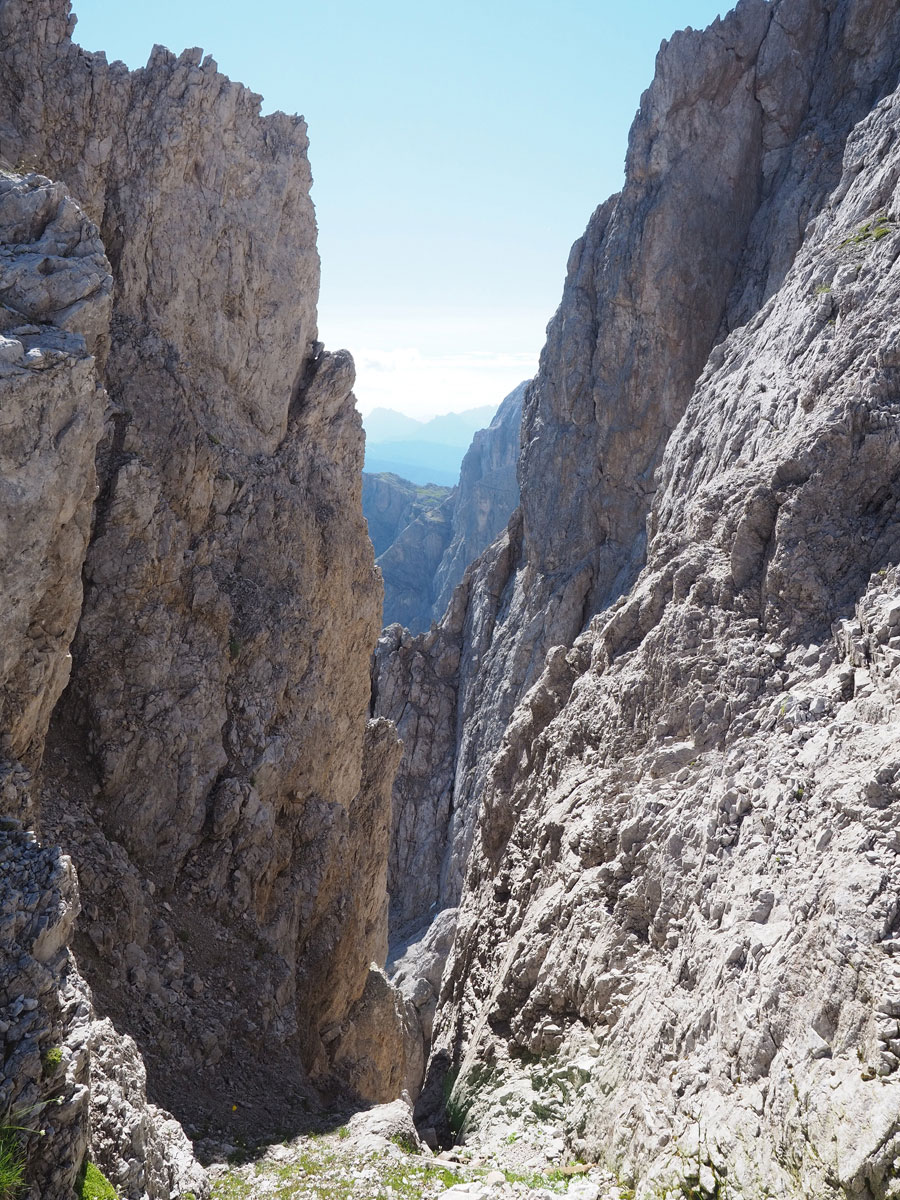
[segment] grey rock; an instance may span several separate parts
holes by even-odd
[[[404,529],[414,521],[440,505],[451,493],[452,488],[435,485],[418,485],[393,473],[374,474],[363,472],[362,505],[376,559],[394,542]]]
[[[460,897],[456,936],[443,978],[421,1114],[432,1123],[447,1070],[461,1071],[453,1089],[467,1105],[466,1140],[491,1147],[515,1097],[542,1119],[522,1136],[558,1139],[617,1168],[647,1196],[692,1185],[684,1164],[696,1163],[703,1189],[725,1178],[738,1195],[889,1194],[897,1144],[895,1066],[875,1035],[876,1009],[893,1014],[893,968],[882,942],[893,940],[896,861],[888,814],[894,802],[894,648],[890,646],[897,561],[895,387],[889,355],[896,285],[898,12],[868,1],[745,3],[705,33],[685,32],[664,46],[632,131],[624,192],[600,208],[571,256],[565,292],[522,417],[521,516],[470,571],[458,606],[427,639],[400,639],[377,662],[379,704],[413,664],[441,712],[454,688],[426,661],[452,644],[460,662],[451,722],[431,725],[428,704],[417,705],[436,774],[419,785],[409,767],[423,751],[408,740],[395,794],[396,818],[446,792],[449,822],[422,835],[429,856],[446,853],[438,909]],[[571,1062],[595,1060],[571,1078]]]
[[[624,192],[601,205],[570,255],[562,303],[549,328],[538,376],[528,391],[522,420],[521,507],[505,535],[472,571],[463,614],[455,608],[435,641],[441,655],[448,636],[460,644],[456,710],[452,722],[422,720],[439,773],[416,789],[403,762],[398,777],[398,814],[411,804],[427,809],[432,794],[448,795],[451,830],[440,906],[456,904],[488,771],[517,704],[537,680],[554,645],[572,646],[594,616],[627,592],[645,561],[647,523],[662,454],[706,362],[716,365],[722,336],[751,317],[783,281],[804,231],[839,181],[846,136],[896,80],[894,14],[873,3],[840,4],[832,17],[818,3],[745,1],[705,34],[687,29],[661,48],[655,81],[644,96],[630,136]],[[383,653],[377,670],[403,674],[407,667]],[[397,657],[422,654],[424,642],[398,646]],[[379,697],[393,694],[393,685],[377,681]],[[420,753],[404,736],[408,761]],[[765,81],[763,103],[756,97],[760,79]],[[872,37],[857,41],[869,21]]]
[[[69,653],[82,602],[81,566],[85,557],[96,490],[95,452],[102,435],[107,396],[100,385],[97,362],[86,347],[109,320],[112,280],[97,230],[59,184],[34,176],[23,178],[0,172],[0,317],[6,330],[0,374],[0,402],[4,416],[0,452],[0,556],[6,567],[0,574],[0,602],[4,615],[0,644],[0,726],[8,739],[2,751],[34,768],[39,762],[51,713],[68,680],[71,664]],[[24,352],[39,351],[47,360],[46,370]],[[54,248],[51,272],[43,273],[48,247]]]

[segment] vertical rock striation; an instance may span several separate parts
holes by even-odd
[[[896,80],[896,14],[866,0],[833,6],[816,0],[743,0],[704,33],[686,30],[661,47],[654,82],[644,95],[630,135],[623,192],[599,207],[570,255],[562,302],[550,325],[538,375],[526,393],[522,422],[521,505],[507,532],[470,574],[465,613],[448,615],[446,635],[461,638],[454,721],[441,724],[440,745],[424,751],[437,763],[451,762],[450,844],[441,903],[455,904],[489,766],[518,702],[541,674],[550,648],[571,643],[592,618],[632,585],[645,559],[647,522],[663,451],[712,348],[780,286],[808,225],[838,181],[848,132]],[[380,658],[379,696],[391,694],[390,674],[407,672],[403,657],[422,652],[417,643]],[[423,782],[428,793],[446,790],[447,768],[436,786]],[[407,742],[406,762],[423,755],[415,744]],[[421,790],[409,802],[428,806]]]
[[[900,144],[897,140],[900,13],[865,0],[830,3],[744,3],[704,34],[684,33],[663,48],[631,136],[625,191],[597,213],[570,260],[569,282],[524,413],[521,534],[511,522],[509,582],[500,596],[469,573],[468,611],[495,625],[487,653],[460,651],[453,806],[467,808],[472,849],[438,1015],[426,1111],[449,1064],[461,1071],[455,1090],[472,1138],[497,1146],[516,1122],[536,1149],[602,1156],[640,1194],[842,1195],[895,1196],[900,1131],[896,1018],[895,669],[900,451],[896,433]],[[464,679],[475,680],[475,703],[465,708]]]
[[[156,48],[146,68],[134,72],[75,46],[66,0],[0,0],[0,155],[62,181],[99,228],[100,237],[56,184],[25,182],[37,195],[13,235],[38,262],[33,280],[4,261],[0,288],[6,335],[0,387],[12,386],[28,447],[4,438],[0,453],[23,462],[35,489],[4,529],[10,559],[27,547],[26,569],[3,578],[14,620],[0,675],[3,730],[11,753],[33,769],[44,755],[39,818],[43,837],[70,852],[80,875],[83,910],[74,941],[100,1010],[134,1037],[147,1065],[150,1092],[183,1118],[229,1120],[238,1130],[283,1128],[294,1119],[311,1078],[328,1087],[376,1080],[379,1100],[390,1088],[355,1041],[351,1074],[336,1067],[353,1008],[367,995],[369,1019],[386,1040],[402,1038],[403,1004],[369,972],[386,954],[385,870],[395,739],[383,722],[367,725],[370,653],[378,634],[381,590],[359,504],[363,438],[352,394],[354,368],[348,353],[327,354],[316,340],[317,259],[305,122],[281,113],[260,117],[260,97],[220,76],[211,57]],[[135,1153],[106,1141],[113,1179],[130,1197],[151,1186],[134,1168]],[[112,1064],[110,1095],[135,1073]],[[345,872],[355,861],[368,886]]]
[[[517,469],[520,448],[522,407],[527,386],[527,382],[519,385],[504,399],[487,429],[477,431],[462,463],[458,488],[451,519],[451,540],[436,571],[431,619],[438,622],[445,613],[455,588],[462,580],[465,570],[495,539],[505,528],[519,501]]]
[[[189,1188],[198,1198],[207,1194],[203,1176],[178,1125],[147,1103],[141,1075],[123,1068],[129,1049],[110,1026],[94,1021],[90,992],[69,951],[81,902],[71,860],[52,844],[39,845],[34,834],[23,829],[41,815],[34,805],[33,772],[40,768],[48,725],[71,668],[69,649],[82,603],[82,574],[97,487],[95,460],[108,399],[99,379],[109,342],[112,279],[98,231],[58,182],[0,171],[0,405],[4,418],[0,449],[0,544],[4,566],[0,581],[5,618],[0,643],[0,857],[3,883],[0,901],[0,999],[4,1048],[0,1079],[0,1110],[6,1123],[20,1126],[17,1137],[27,1158],[26,1188],[29,1200],[70,1198],[75,1177],[87,1153],[106,1159],[105,1148],[129,1159],[118,1176],[130,1196],[166,1197]],[[109,1108],[104,1090],[106,1064],[122,1074],[119,1106]],[[130,1129],[141,1130],[140,1147],[125,1145]],[[112,1124],[105,1139],[97,1135],[107,1119]]]
[[[4,416],[0,438],[0,552],[0,600],[4,614],[0,636],[0,853],[3,883],[0,905],[0,999],[4,1046],[0,1078],[0,1110],[7,1122],[36,1130],[26,1138],[31,1152],[30,1197],[68,1195],[88,1144],[89,1063],[86,1047],[90,1024],[89,994],[67,950],[79,906],[74,870],[56,848],[41,849],[23,827],[33,822],[32,772],[39,766],[52,710],[69,678],[69,648],[81,608],[81,574],[96,491],[95,452],[102,434],[105,399],[93,351],[102,352],[103,330],[108,325],[112,280],[97,230],[58,183],[1,172],[0,185],[0,410]],[[36,1131],[48,1126],[53,1136],[42,1140]],[[53,1050],[54,1070],[43,1067]]]

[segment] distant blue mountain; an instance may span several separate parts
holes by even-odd
[[[434,483],[453,486],[457,483],[462,459],[476,431],[489,425],[496,411],[496,406],[482,406],[464,412],[444,414],[423,422],[389,409],[375,409],[363,419],[366,436],[365,471],[371,473],[392,472],[418,484]]]
[[[367,441],[364,469],[367,473],[376,474],[390,472],[419,485],[432,483],[454,487],[459,478],[460,464],[465,451],[457,448],[412,441],[406,442],[401,441],[371,445]]]

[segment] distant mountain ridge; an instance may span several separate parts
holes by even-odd
[[[487,405],[456,413],[441,414],[425,422],[389,409],[379,407],[363,418],[366,440],[365,470],[372,474],[393,473],[420,485],[431,483],[449,486],[456,485],[463,458],[476,432],[489,425],[497,410],[497,406]]]
[[[422,421],[391,409],[377,408],[362,418],[367,440],[371,444],[410,441],[459,446],[465,451],[468,447],[475,432],[489,425],[499,405],[484,405],[467,410],[438,415],[426,421]]]
[[[488,427],[475,431],[452,488],[422,485],[386,472],[363,475],[362,504],[384,582],[383,625],[398,623],[415,633],[427,629],[433,620],[440,620],[466,568],[505,526],[519,499],[516,475],[521,415],[527,381],[520,384],[500,403]],[[470,417],[470,413],[448,415]],[[408,445],[422,447],[418,441]]]

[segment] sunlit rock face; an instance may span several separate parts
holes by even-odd
[[[462,1069],[455,1088],[470,1139],[498,1146],[512,1128],[538,1142],[558,1138],[589,1160],[600,1156],[649,1194],[696,1170],[745,1194],[892,1194],[897,1123],[893,1013],[895,703],[891,681],[897,558],[894,304],[900,209],[895,193],[900,14],[878,3],[748,2],[704,33],[684,32],[665,45],[631,133],[624,191],[599,209],[570,256],[568,282],[523,414],[520,517],[472,570],[442,624],[428,636],[383,645],[376,674],[382,696],[404,672],[418,684],[414,716],[425,737],[408,739],[401,769],[406,813],[441,795],[443,830],[423,829],[420,844],[443,862],[443,887],[429,902],[459,908],[457,935],[444,975],[430,1076],[419,1114],[433,1120],[447,1068]],[[418,853],[413,821],[406,855]]]

